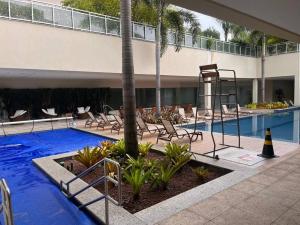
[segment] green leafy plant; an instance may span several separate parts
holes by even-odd
[[[102,156],[104,157],[102,158],[109,157],[111,153],[111,148],[113,147],[114,143],[111,141],[104,141],[100,143],[99,148],[100,151]]]
[[[146,171],[144,169],[138,168],[132,168],[128,170],[125,170],[124,173],[124,179],[131,185],[133,193],[133,199],[137,199],[140,197],[140,193],[142,188],[148,179],[149,179],[151,172],[150,170]]]
[[[126,162],[127,166],[126,166],[125,170],[127,170],[131,168],[137,168],[147,170],[152,170],[157,165],[157,161],[153,159],[147,159],[143,157],[140,156],[136,159],[127,154],[127,158],[128,158]]]
[[[180,170],[187,162],[188,161],[184,161],[173,164],[167,161],[162,161],[158,166],[156,171],[152,171],[151,176],[152,181],[151,186],[153,188],[161,188],[164,190],[166,190],[167,189],[170,182],[170,181],[179,169]]]
[[[153,145],[154,144],[149,143],[145,143],[143,144],[139,144],[138,148],[139,154],[139,155],[143,157],[147,156]]]
[[[83,147],[85,148],[81,151],[78,151],[78,155],[75,156],[74,159],[79,162],[86,166],[88,168],[90,167],[99,161],[103,158],[101,153],[98,147],[91,148],[87,146],[88,147]]]
[[[193,168],[192,169],[192,170],[195,174],[200,180],[205,180],[209,175],[209,170],[202,166],[201,167]]]
[[[189,161],[191,157],[192,154],[189,151],[189,147],[187,144],[183,145],[179,145],[175,143],[168,143],[165,148],[165,152],[167,159],[168,159],[174,164],[175,164],[182,161]]]
[[[137,159],[134,158],[127,154],[127,158],[128,158],[126,162],[127,166],[125,169],[125,170],[134,169],[143,169],[145,164],[145,160],[144,158],[139,156]]]
[[[207,44],[206,42],[207,45],[207,49],[211,49],[214,43],[214,39],[210,37],[210,38],[207,39]]]
[[[111,149],[111,156],[116,158],[124,158],[126,154],[125,145],[125,143],[124,139],[120,139],[120,140],[114,143],[110,149]]]

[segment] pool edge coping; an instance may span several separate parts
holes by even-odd
[[[65,153],[34,159],[32,160],[35,165],[44,173],[46,174],[55,185],[59,187],[61,180],[68,181],[76,176],[60,165],[55,160],[66,157],[69,157],[77,153],[77,151],[72,152]],[[115,205],[109,202],[109,214],[110,224],[117,225],[122,224],[126,225],[130,225],[139,224],[144,225],[145,223],[134,215],[130,213],[126,210],[121,207]],[[104,201],[99,201],[85,208],[90,213],[94,219],[99,222],[104,223],[105,219],[105,208]],[[78,202],[82,204],[84,203],[102,196],[100,192],[94,188],[89,188],[84,192],[73,198]],[[74,181],[74,184],[70,186],[70,192],[74,193],[83,187],[87,186],[88,184],[79,178],[78,180]]]
[[[154,224],[163,220],[209,197],[258,173],[259,171],[253,168],[248,168],[225,161],[218,161],[197,155],[195,160],[215,166],[231,170],[233,171],[211,181],[188,190],[136,213],[132,214],[121,207],[110,204],[110,216],[111,224],[123,224],[121,225],[130,224]],[[76,176],[72,173],[55,161],[55,160],[75,155],[78,151],[64,153],[40,158],[33,159],[34,164],[43,172],[59,187],[60,180],[68,181]],[[103,222],[104,220],[104,201],[100,202],[97,202],[87,207],[87,211],[97,220]],[[100,192],[93,188],[91,188],[85,192],[80,194],[76,197],[76,201],[82,203],[95,198],[101,196]],[[88,184],[79,178],[71,187],[71,192],[73,193],[82,187]],[[154,147],[154,150],[162,151],[159,149]],[[161,210],[157,210],[158,207]]]

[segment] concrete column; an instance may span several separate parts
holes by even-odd
[[[297,76],[294,76],[294,104],[296,105],[300,105],[300,89],[299,91],[300,86],[299,82],[300,82],[299,76],[295,75]]]
[[[204,86],[204,91],[205,95],[211,95],[212,91],[212,87],[211,83],[205,83]],[[207,96],[206,98],[205,96],[205,108],[207,109],[211,109],[212,105],[211,107],[211,98],[212,100],[211,96]]]
[[[211,95],[212,93],[212,87],[211,83],[205,83],[204,86],[204,94],[207,95]],[[205,107],[206,109],[210,109],[212,108],[211,101],[212,97],[210,96],[206,96],[208,97],[205,97],[204,101]],[[213,58],[212,52],[210,51],[208,51],[207,64],[212,64]]]
[[[293,129],[293,141],[297,143],[299,143],[299,132],[300,126],[299,121],[300,115],[299,111],[295,111],[294,110],[293,115],[294,113],[293,118],[294,116],[293,120],[294,118]]]
[[[258,101],[258,79],[253,79],[252,84],[252,101],[253,103],[257,103]]]

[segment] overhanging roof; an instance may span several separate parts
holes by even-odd
[[[172,4],[194,11],[205,14],[241,25],[283,38],[291,41],[300,42],[300,0],[167,0]]]

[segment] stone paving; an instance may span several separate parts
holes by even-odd
[[[300,156],[299,149],[296,153],[279,162],[271,167],[263,170],[259,173],[241,182],[198,203],[187,209],[183,210],[167,219],[156,224],[158,225],[184,225],[189,224],[221,225],[225,224],[232,225],[266,225],[270,224],[279,225],[295,225],[300,224]]]
[[[278,141],[273,141],[275,153],[281,157],[270,160],[266,160],[253,167],[249,167],[245,166],[246,169],[253,169],[259,173],[249,178],[203,200],[199,200],[196,204],[175,214],[170,217],[159,222],[157,225],[178,225],[195,224],[199,225],[204,224],[210,225],[227,224],[233,225],[237,224],[242,225],[258,225],[262,224],[287,225],[295,225],[300,224],[300,149],[298,144]],[[262,139],[247,137],[241,137],[241,145],[248,150],[260,153],[264,142]],[[77,128],[86,131],[118,139],[122,138],[124,134],[122,130],[119,135],[115,132],[111,133],[110,129],[98,130],[94,127],[90,128],[84,128],[84,121],[77,121]],[[212,149],[212,141],[209,133],[204,131],[204,140],[196,142],[192,144],[192,150],[199,153],[203,153]],[[149,142],[156,143],[156,135],[152,135],[146,134],[141,142]],[[237,144],[236,137],[225,135],[227,144]],[[24,127],[13,126],[14,133],[24,132]],[[163,149],[165,142],[160,142],[154,147]],[[216,135],[217,143],[221,140],[221,135]],[[187,143],[187,140],[183,139],[180,143]],[[64,127],[64,124],[58,124]]]

